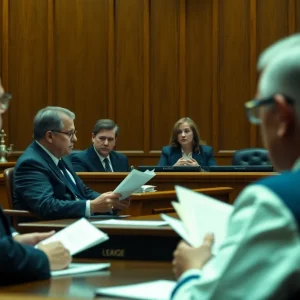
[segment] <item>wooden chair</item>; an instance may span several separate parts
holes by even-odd
[[[17,229],[18,226],[17,221],[18,217],[36,217],[35,214],[25,210],[17,210],[13,209],[13,177],[14,167],[10,167],[10,168],[5,169],[3,173],[4,177],[4,181],[6,189],[8,202],[8,209],[4,209],[4,213],[11,218],[12,225]]]

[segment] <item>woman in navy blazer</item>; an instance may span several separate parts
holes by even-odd
[[[208,166],[217,165],[213,153],[213,149],[211,146],[207,146],[200,138],[199,132],[197,126],[193,120],[187,117],[179,119],[174,126],[171,134],[169,146],[163,146],[161,156],[159,161],[158,166],[172,166],[170,165],[179,166]]]

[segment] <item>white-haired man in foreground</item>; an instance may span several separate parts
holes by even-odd
[[[228,224],[226,238],[217,256],[212,259],[211,248],[215,238],[210,233],[206,236],[202,246],[198,248],[193,248],[181,241],[174,253],[173,268],[175,275],[180,278],[172,294],[172,299],[219,299],[232,300],[299,299],[300,293],[300,191],[299,187],[300,181],[300,34],[279,41],[269,48],[261,56],[257,68],[262,71],[258,86],[257,99],[245,103],[250,122],[260,125],[264,145],[269,151],[270,158],[274,166],[282,174],[266,178],[246,187],[235,202],[235,207]],[[200,270],[206,265],[205,271]]]

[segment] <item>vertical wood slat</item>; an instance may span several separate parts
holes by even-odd
[[[212,90],[212,125],[211,123],[213,136],[212,139],[213,147],[217,153],[219,151],[219,112],[219,82],[219,11],[220,5],[219,0],[213,0],[212,35],[212,71],[213,69],[212,76],[212,86],[214,87]]]
[[[287,15],[288,21],[288,31],[290,35],[296,31],[296,4],[295,0],[289,0],[288,5],[288,17]]]
[[[48,64],[47,69],[48,67],[47,82],[48,94],[47,103],[48,105],[52,105],[53,101],[54,85],[54,7],[55,3],[54,0],[48,0],[48,37],[47,54]]]
[[[108,116],[109,118],[114,120],[116,115],[115,110],[115,0],[108,0]]]
[[[257,74],[256,66],[257,60],[257,13],[256,15],[257,9],[257,0],[250,0],[250,32],[249,37],[250,41],[249,46],[250,44],[250,57],[249,55],[250,61],[250,92],[254,94],[256,90]],[[250,147],[254,147],[258,146],[258,130],[257,126],[253,125],[250,125],[250,136],[249,134],[250,140]]]
[[[1,40],[2,48],[2,61],[1,66],[2,64],[1,77],[3,88],[9,91],[9,67],[8,69],[9,61],[9,0],[2,0],[2,17],[1,15],[2,23],[2,42]],[[3,126],[4,128],[8,128],[8,126],[9,122],[8,117],[4,116],[3,121]],[[10,129],[6,129],[6,131],[8,130]],[[8,115],[9,117],[9,114],[5,114]]]
[[[144,134],[144,153],[150,153],[150,139],[151,121],[150,114],[151,110],[150,105],[150,47],[150,9],[150,5],[149,0],[144,0],[143,19],[144,19],[143,28],[144,56],[143,54],[144,62],[143,60],[144,66],[144,78],[143,82],[144,92],[144,130],[143,128]]]
[[[179,15],[180,13],[179,22],[179,94],[179,100],[180,106],[179,111],[181,115],[179,116],[181,117],[186,116],[186,0],[180,0],[180,6]]]

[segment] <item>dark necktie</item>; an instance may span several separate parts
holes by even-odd
[[[108,172],[112,172],[112,170],[110,166],[108,158],[107,157],[103,160],[105,164],[105,171]]]
[[[71,190],[78,198],[82,198],[81,194],[77,187],[77,186],[72,179],[68,173],[66,168],[62,160],[59,160],[58,165],[58,166],[63,173],[67,183],[68,183],[68,186]]]

